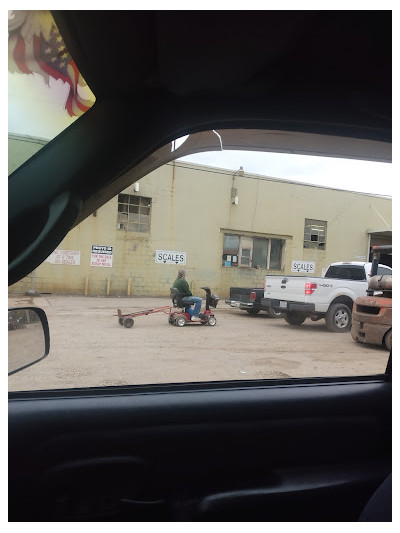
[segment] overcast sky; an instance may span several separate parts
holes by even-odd
[[[179,161],[198,163],[236,171],[242,166],[245,172],[290,180],[367,193],[393,196],[394,188],[394,180],[392,164],[343,159],[328,157],[237,151],[222,151],[220,152],[207,152],[183,157]]]

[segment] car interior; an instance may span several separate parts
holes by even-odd
[[[392,14],[390,10],[325,11],[206,11],[66,10],[51,13],[77,68],[95,95],[95,104],[8,177],[9,286],[28,275],[53,251],[70,230],[129,185],[170,160],[197,152],[221,150],[219,135],[226,149],[306,154],[391,162],[392,112]],[[378,375],[264,380],[216,381],[10,392],[8,404],[8,521],[13,522],[324,522],[391,521],[392,424],[391,351],[386,372]],[[188,134],[188,140],[171,153],[171,142]]]

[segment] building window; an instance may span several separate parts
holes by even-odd
[[[150,222],[151,198],[125,194],[118,194],[118,208],[117,229],[144,233],[148,233],[150,230]]]
[[[225,234],[224,237],[222,261],[222,265],[226,267],[235,267],[260,268],[272,270],[282,270],[282,262],[283,248],[285,243],[285,239],[277,239]]]
[[[304,232],[304,248],[311,248],[316,249],[325,250],[326,241],[327,223],[326,221],[323,221],[311,219],[305,219]]]
[[[223,266],[238,266],[238,257],[239,253],[240,237],[237,235],[224,235],[223,254]]]
[[[239,266],[249,267],[251,266],[252,254],[252,243],[253,239],[248,237],[241,236],[240,238],[239,257]]]
[[[268,268],[272,270],[277,270],[281,269],[282,259],[282,250],[284,241],[280,239],[271,239],[269,259],[269,264]]]

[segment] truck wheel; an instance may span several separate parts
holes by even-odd
[[[251,315],[257,315],[260,311],[260,309],[246,309],[247,312]]]
[[[384,338],[384,342],[386,347],[389,351],[392,349],[392,329],[391,329],[385,334]]]
[[[129,317],[125,317],[123,320],[123,325],[125,328],[129,328],[133,327],[134,323],[134,322],[133,318]]]
[[[351,312],[350,308],[346,305],[341,303],[337,303],[330,306],[326,314],[325,320],[326,324],[328,330],[332,332],[340,332],[344,333],[350,330],[352,321],[351,318]]]
[[[293,325],[302,325],[306,318],[306,314],[305,314],[301,312],[297,312],[291,311],[293,312],[287,312],[284,317],[285,320],[288,324]]]
[[[267,315],[271,318],[281,318],[283,317],[283,313],[282,312],[272,308],[270,308],[269,310],[268,308]]]

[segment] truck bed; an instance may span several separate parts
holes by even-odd
[[[232,307],[236,307],[247,310],[249,309],[258,310],[258,312],[261,308],[261,299],[264,295],[264,288],[253,288],[235,287],[231,287],[230,292],[229,299],[224,301]]]
[[[282,314],[278,311],[263,309],[262,310],[261,301],[264,296],[264,288],[231,287],[229,299],[225,300],[225,302],[232,307],[235,307],[246,311],[250,314],[254,315],[258,314],[261,310],[265,311],[271,318],[279,318]]]

